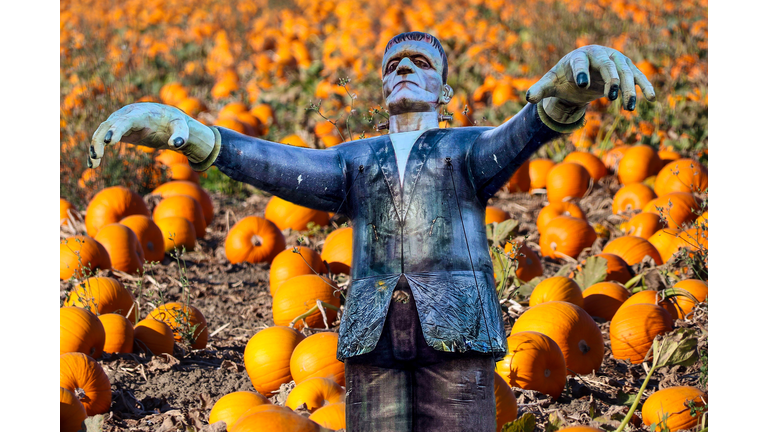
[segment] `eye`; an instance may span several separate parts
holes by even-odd
[[[431,67],[429,63],[425,60],[421,58],[417,58],[413,60],[414,64],[423,69],[426,69]]]
[[[385,71],[387,75],[388,74],[392,72],[396,69],[398,62],[396,61],[391,61],[387,66]]]

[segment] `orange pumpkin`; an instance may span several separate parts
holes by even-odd
[[[541,333],[533,331],[525,331],[511,334],[507,339],[509,353],[500,361],[496,363],[496,372],[511,386],[529,390],[533,390],[550,395],[553,399],[557,399],[564,389],[566,382],[566,370],[565,359],[559,346],[549,337]]]
[[[308,144],[301,137],[296,134],[293,134],[286,136],[279,140],[279,142],[285,144],[298,147],[309,148]]]
[[[132,230],[137,237],[142,247],[146,260],[155,262],[159,262],[163,260],[165,254],[164,245],[164,239],[163,232],[151,218],[143,215],[134,215],[122,219],[119,223],[126,226]]]
[[[85,308],[93,312],[98,315],[110,313],[118,313],[128,318],[131,322],[135,322],[136,310],[134,307],[135,298],[131,292],[125,288],[121,282],[111,277],[92,277],[79,284],[70,291],[64,305]],[[129,311],[134,312],[129,315]]]
[[[556,342],[563,354],[569,374],[587,374],[599,369],[602,363],[604,348],[602,335],[598,326],[585,310],[571,303],[559,301],[551,301],[532,307],[523,313],[517,320],[511,330],[511,334],[526,331],[536,331],[548,336]]]
[[[332,231],[326,238],[321,253],[322,260],[326,262],[331,273],[336,274],[351,274],[352,259],[353,229],[349,226]]]
[[[190,251],[194,250],[197,243],[195,229],[192,222],[180,216],[173,216],[155,220],[156,225],[160,228],[163,236],[163,241],[164,251],[168,253],[173,253],[174,249]]]
[[[543,233],[544,229],[549,222],[556,217],[561,216],[569,216],[585,220],[588,218],[576,203],[558,201],[550,203],[540,210],[537,218],[536,225],[539,233]]]
[[[245,262],[252,263],[264,262],[271,263],[276,256],[286,248],[285,238],[280,230],[272,221],[256,216],[248,216],[239,221],[230,229],[225,240],[225,253],[228,260],[234,264]]]
[[[138,214],[149,216],[150,214],[148,209],[142,198],[134,192],[122,186],[115,186],[106,188],[99,192],[92,198],[87,207],[85,220],[87,232],[89,236],[94,237],[101,228],[107,225],[115,223],[128,216]]]
[[[582,307],[584,301],[581,290],[578,284],[570,278],[559,276],[555,276],[543,280],[535,287],[530,296],[529,303],[531,307],[550,301],[565,301],[576,305]]]
[[[284,407],[276,406],[260,406],[252,409],[253,412],[243,414],[228,432],[252,432],[275,431],[308,432],[320,432],[320,425],[299,414],[295,413],[291,410]]]
[[[293,277],[301,275],[318,273],[322,274],[326,272],[326,268],[319,253],[305,246],[300,246],[290,249],[286,249],[275,256],[271,263],[269,277],[269,284],[270,294],[274,295],[280,285],[287,280]]]
[[[624,156],[631,147],[626,145],[620,145],[613,148],[604,154],[601,158],[607,169],[611,172],[615,172],[618,170],[618,166],[620,162]]]
[[[187,91],[180,83],[176,82],[172,82],[164,85],[160,90],[159,95],[162,102],[169,105],[176,105],[184,99],[188,97]]]
[[[591,316],[601,318],[606,321],[610,321],[613,317],[619,308],[630,296],[630,292],[620,284],[613,282],[601,282],[591,286],[582,292],[584,299],[584,308]]]
[[[497,207],[493,206],[486,206],[485,223],[486,225],[495,222],[500,223],[506,220],[511,219],[509,213]]]
[[[694,296],[698,302],[706,302],[708,295],[708,286],[706,282],[694,279],[688,279],[676,283],[673,288],[677,290],[683,290]],[[684,296],[675,296],[676,301],[675,305],[678,311],[678,316],[682,318],[689,314],[695,306],[696,302]]]
[[[543,276],[543,268],[540,260],[535,251],[534,251],[524,243],[522,243],[519,248],[517,257],[518,263],[518,267],[516,271],[516,276],[521,280],[527,282],[536,277]],[[509,242],[505,245],[504,252],[507,253],[511,253],[515,244],[520,243],[517,241],[513,242]]]
[[[668,194],[661,196],[647,203],[643,208],[642,212],[650,212],[659,214],[665,218],[669,227],[682,229],[684,224],[691,222],[699,216],[691,209],[699,209],[699,202],[692,194],[684,192],[673,192]]]
[[[292,354],[290,360],[290,365],[291,375],[294,381],[298,384],[309,378],[320,377],[328,378],[340,385],[345,385],[345,373],[344,363],[336,359],[338,343],[338,334],[333,332],[321,332],[312,335],[306,338],[297,345]]]
[[[567,162],[563,162],[552,168],[548,173],[546,186],[547,192],[547,197],[550,202],[569,200],[577,200],[585,195],[589,188],[589,184],[591,179],[588,171],[582,166],[578,164]]]
[[[661,160],[663,165],[665,166],[671,162],[681,159],[681,155],[677,152],[672,150],[664,149],[663,148],[658,151],[658,154]]]
[[[529,162],[527,159],[512,175],[508,180],[506,184],[506,190],[512,193],[519,192],[528,192],[530,189],[530,184],[531,182],[529,174]]]
[[[80,352],[94,358],[98,358],[102,356],[105,340],[105,331],[103,326],[95,314],[88,310],[76,307],[65,306],[60,309],[60,354],[72,352]]]
[[[281,231],[290,228],[297,231],[304,231],[308,229],[308,223],[312,222],[320,226],[326,226],[329,222],[330,218],[327,212],[311,209],[291,203],[276,196],[272,196],[267,204],[265,211],[265,219],[272,221]]]
[[[272,125],[274,118],[274,113],[270,105],[263,103],[255,106],[251,108],[250,113],[260,120],[262,124],[267,125]]]
[[[564,255],[574,258],[578,256],[584,248],[591,247],[597,238],[595,231],[585,220],[568,216],[558,216],[551,220],[546,226],[541,234],[539,244],[542,256],[546,256],[552,258],[558,258]]]
[[[645,212],[641,212],[632,217],[627,223],[621,225],[621,230],[627,235],[631,235],[641,237],[647,240],[656,232],[661,229],[663,229],[663,224],[659,215],[655,213]]]
[[[623,186],[614,196],[612,206],[612,210],[614,214],[641,209],[649,202],[655,198],[656,196],[652,189],[643,183],[633,183]]]
[[[641,182],[647,178],[658,173],[661,168],[661,161],[655,149],[647,145],[636,145],[627,150],[618,165],[617,171],[620,182],[624,185]]]
[[[640,237],[632,236],[622,236],[610,241],[603,250],[603,253],[608,253],[616,255],[622,258],[630,266],[640,262],[646,256],[650,256],[658,266],[664,263],[656,248],[647,240]]]
[[[73,277],[80,279],[94,273],[99,269],[110,270],[112,266],[109,254],[102,244],[88,236],[79,235],[66,238],[60,242],[60,279],[65,280],[69,279]]]
[[[661,293],[654,290],[643,290],[632,295],[621,305],[619,309],[636,304],[652,304],[660,306],[669,313],[673,320],[678,318],[677,310],[672,301],[673,300],[667,299],[661,300]],[[679,297],[675,297],[676,300]]]
[[[173,181],[189,181],[199,185],[199,181],[200,182],[198,173],[192,169],[190,165],[186,162],[182,163],[175,163],[168,166],[169,178]]]
[[[111,385],[108,377],[99,363],[83,353],[77,352],[71,352],[60,355],[60,387],[67,389],[73,393],[83,405],[88,416],[105,413],[109,410],[112,398]]]
[[[326,277],[312,274],[296,276],[284,282],[274,295],[272,305],[272,313],[275,324],[279,326],[289,325],[292,320],[317,305],[317,299],[340,308],[340,298],[335,293],[337,288],[334,282]],[[307,326],[314,328],[325,327],[321,311],[317,310],[303,320]],[[335,320],[337,313],[335,309],[326,308],[326,315],[329,325]],[[305,326],[300,320],[295,325],[299,330]]]
[[[664,263],[667,263],[680,248],[688,245],[683,243],[680,237],[681,231],[677,229],[665,228],[666,229],[661,229],[653,233],[648,240],[659,252],[660,257]]]
[[[250,391],[238,391],[227,394],[219,399],[212,408],[208,420],[209,424],[213,424],[219,421],[225,421],[228,431],[242,415],[253,407],[267,404],[271,404],[269,400],[259,393]]]
[[[81,430],[82,422],[88,417],[84,406],[71,390],[61,387],[60,388],[60,432],[77,432]]]
[[[201,186],[189,181],[171,181],[161,185],[152,191],[150,195],[159,195],[163,198],[167,198],[176,195],[187,195],[198,201],[201,206],[206,225],[210,225],[213,220],[214,212],[213,203],[208,193]]]
[[[531,161],[530,162],[529,167],[530,187],[530,191],[537,189],[542,189],[546,187],[547,176],[549,172],[556,164],[555,162],[549,159],[536,159]]]
[[[697,161],[685,158],[670,162],[661,169],[656,178],[654,185],[654,191],[659,196],[665,195],[672,192],[684,192],[689,193],[706,191],[708,187],[708,177],[707,170]]]
[[[112,313],[108,313],[97,316],[104,328],[105,334],[104,352],[109,353],[133,353],[134,331],[132,323],[123,315]]]
[[[345,413],[345,402],[339,402],[321,407],[314,411],[308,418],[323,427],[334,431],[346,428]]]
[[[642,363],[651,347],[654,339],[657,335],[672,331],[673,320],[669,313],[660,306],[646,303],[639,303],[623,307],[616,312],[610,325],[610,339],[614,358],[618,360],[628,360],[634,364]]]
[[[175,341],[181,343],[183,335],[193,331],[192,337],[193,339],[190,343],[191,348],[196,349],[202,349],[206,346],[209,335],[209,330],[204,316],[200,310],[193,306],[189,305],[188,306],[177,302],[171,302],[160,306],[150,312],[148,317],[165,323],[172,329]]]
[[[154,209],[152,217],[153,221],[169,217],[182,217],[188,220],[193,224],[197,238],[204,238],[206,231],[206,223],[200,203],[192,197],[184,195],[175,195],[162,199]]]
[[[607,169],[604,163],[596,156],[590,153],[577,151],[568,154],[563,161],[568,162],[575,163],[583,166],[588,172],[593,181],[597,181],[607,175]]]
[[[290,358],[294,349],[305,337],[296,330],[283,326],[273,326],[260,331],[249,340],[244,351],[243,360],[246,370],[254,387],[259,393],[269,396],[283,384],[291,381],[290,364]]]
[[[707,407],[707,394],[692,386],[673,386],[655,392],[643,403],[642,412],[643,422],[649,426],[653,424],[664,425],[672,432],[679,430],[695,428],[700,422],[701,415],[691,417],[691,410],[688,403],[692,403],[698,407]]]
[[[306,404],[307,409],[312,412],[326,404],[331,404],[345,401],[345,390],[337,383],[331,379],[319,377],[313,377],[305,380],[298,384],[290,393],[285,403],[287,407],[295,410],[303,404]]]
[[[503,378],[498,373],[494,372],[494,393],[496,405],[496,422],[497,426],[496,431],[500,432],[505,424],[514,421],[517,417],[518,408],[515,393]]]
[[[170,166],[178,163],[189,164],[188,159],[184,154],[171,150],[165,149],[167,150],[160,150],[156,155],[154,159],[164,165],[170,167]]]
[[[172,355],[174,346],[174,336],[173,331],[166,323],[150,318],[146,318],[137,323],[134,329],[134,340],[141,352],[150,352],[154,355],[158,355],[164,353]]]
[[[143,249],[137,237],[129,227],[116,223],[112,223],[101,228],[94,238],[97,241],[102,244],[108,253],[112,264],[113,269],[122,271],[128,273],[139,273],[143,270],[145,259]]]
[[[588,426],[578,425],[576,426],[572,426],[561,429],[560,428],[558,432],[605,432],[601,429],[599,429],[594,427]]]
[[[77,221],[80,220],[80,216],[75,207],[71,203],[64,199],[60,197],[60,225],[69,225],[69,221],[70,217]]]
[[[605,281],[614,281],[623,284],[630,280],[632,277],[632,273],[626,262],[620,257],[614,254],[608,253],[602,253],[594,255],[605,259],[607,262],[607,273]],[[576,267],[578,271],[581,271],[586,262],[586,260]],[[569,277],[573,277],[572,273]]]
[[[188,115],[192,117],[196,117],[202,112],[207,111],[206,105],[199,98],[193,97],[186,97],[174,105]]]

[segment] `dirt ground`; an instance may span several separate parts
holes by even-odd
[[[112,383],[113,399],[111,410],[100,419],[91,417],[88,421],[100,424],[103,431],[174,431],[178,430],[221,431],[220,427],[208,425],[207,418],[215,401],[233,391],[254,390],[243,365],[243,354],[247,342],[256,332],[273,324],[268,283],[269,266],[265,264],[230,264],[225,258],[223,245],[227,230],[238,220],[249,215],[263,215],[268,196],[256,193],[245,199],[237,199],[212,193],[216,212],[214,220],[195,250],[187,253],[184,258],[190,285],[191,303],[205,314],[211,336],[205,349],[188,351],[177,345],[175,354],[149,358],[143,354],[104,355],[100,360]],[[628,410],[625,396],[636,394],[646,376],[643,366],[614,360],[611,354],[608,323],[599,323],[606,345],[603,365],[598,372],[587,376],[569,377],[566,390],[557,400],[535,392],[516,389],[520,414],[529,413],[535,414],[537,431],[551,431],[567,425],[585,424],[613,431]],[[160,293],[166,301],[184,301],[177,261],[166,256],[164,262],[154,267],[143,280],[142,299],[142,316],[161,303]],[[528,245],[538,252],[538,237],[534,220],[546,202],[546,195],[512,194],[501,192],[489,203],[508,211],[520,224],[519,235],[528,235]],[[624,219],[611,214],[611,197],[620,187],[615,176],[609,176],[597,183],[579,205],[587,213],[590,224],[600,223],[611,231],[611,238],[621,235],[618,226]],[[645,392],[646,397],[658,389],[674,385],[692,385],[707,390],[707,386],[700,383],[702,364],[701,359],[689,367],[663,368],[656,372]],[[701,351],[706,350],[708,321],[706,305],[698,307],[692,319],[676,321],[675,327],[690,327],[696,329]],[[545,276],[552,276],[564,265],[575,265],[561,260],[543,259]],[[136,287],[138,278],[117,272],[112,274],[128,287]],[[310,246],[319,251],[330,228],[310,240]],[[639,408],[628,430],[648,430],[642,425]],[[63,280],[60,284],[60,294],[62,301],[73,283]],[[286,239],[289,247],[296,244],[297,232],[287,232]],[[598,239],[589,255],[597,253],[608,240]],[[280,404],[286,395],[274,395],[271,400]],[[509,323],[520,313],[510,311]]]

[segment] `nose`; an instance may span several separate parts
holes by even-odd
[[[406,75],[414,73],[415,69],[415,66],[411,60],[407,57],[404,57],[399,63],[397,67],[396,71],[398,75]]]

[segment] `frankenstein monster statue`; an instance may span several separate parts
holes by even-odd
[[[494,363],[507,353],[502,314],[496,296],[484,222],[486,203],[522,163],[548,140],[581,127],[588,102],[604,96],[615,101],[621,92],[623,108],[633,111],[636,101],[636,83],[650,101],[656,99],[651,84],[626,56],[613,49],[594,45],[580,48],[566,55],[527,92],[528,105],[500,127],[438,128],[438,110],[451,99],[453,91],[447,83],[447,57],[438,39],[422,32],[400,33],[387,44],[382,62],[382,89],[389,115],[389,134],[350,142],[322,150],[293,147],[247,136],[219,127],[207,127],[176,108],[154,103],[133,103],[113,113],[93,134],[89,163],[97,167],[107,145],[120,141],[178,151],[187,155],[193,168],[200,171],[214,165],[230,177],[306,207],[344,214],[350,219],[354,231],[352,278],[341,323],[337,357],[346,365],[346,423],[348,431],[495,431]]]

